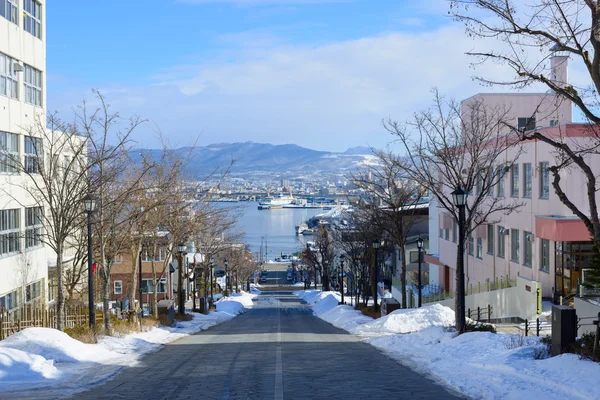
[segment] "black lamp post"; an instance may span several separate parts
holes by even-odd
[[[183,261],[183,257],[185,253],[186,248],[185,244],[180,244],[177,246],[179,259],[178,262],[178,312],[183,315],[185,313],[185,309],[184,286]]]
[[[422,305],[422,264],[423,244],[423,240],[420,236],[417,240],[418,256],[418,307],[420,308]]]
[[[458,282],[456,293],[457,297],[456,324],[456,328],[459,334],[464,333],[466,329],[465,312],[465,298],[464,255],[465,245],[464,241],[465,237],[465,208],[467,200],[468,192],[458,186],[452,193],[453,201],[454,205],[458,208],[459,216],[458,226],[459,228],[458,253],[458,264],[457,266]]]
[[[341,303],[344,304],[345,304],[344,299],[344,286],[343,282],[344,270],[344,266],[345,256],[342,254],[340,257],[340,278],[339,278],[341,294]]]
[[[225,294],[228,295],[229,295],[229,283],[228,264],[228,260],[226,259],[224,259],[225,273]]]
[[[84,208],[87,213],[87,241],[88,275],[88,297],[89,319],[89,325],[94,333],[95,331],[95,315],[94,294],[94,290],[92,254],[92,213],[94,212],[96,205],[96,201],[92,196],[88,195],[83,199],[84,204]]]
[[[374,303],[374,308],[372,309],[376,312],[378,310],[377,289],[377,270],[376,266],[377,262],[377,251],[380,246],[380,239],[375,239],[372,244],[373,252],[372,251],[373,257],[371,268],[371,290]]]

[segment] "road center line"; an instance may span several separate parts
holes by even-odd
[[[281,305],[279,305],[278,310],[277,338],[276,351],[276,358],[275,377],[274,400],[283,400],[283,388],[282,365],[282,357],[281,344],[282,340],[281,327]]]

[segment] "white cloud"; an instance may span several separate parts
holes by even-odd
[[[365,144],[382,147],[392,139],[380,126],[381,119],[390,116],[401,121],[409,119],[413,112],[428,106],[431,100],[431,88],[436,85],[442,93],[461,99],[484,90],[470,79],[474,71],[469,68],[469,59],[463,54],[474,47],[474,42],[465,37],[462,25],[454,24],[432,32],[416,33],[391,33],[355,40],[336,42],[315,46],[296,46],[265,42],[258,46],[244,47],[235,61],[218,61],[197,65],[175,66],[162,74],[162,79],[149,86],[126,87],[127,91],[111,93],[108,101],[124,115],[135,113],[152,119],[171,140],[173,144],[191,144],[201,132],[200,144],[249,140],[276,143],[294,143],[316,149],[344,150],[348,147]],[[82,97],[71,91],[53,94],[51,107],[69,104]],[[498,76],[505,75],[507,71],[501,66],[490,64],[477,70],[478,74]],[[152,147],[157,144],[145,134],[141,143]]]

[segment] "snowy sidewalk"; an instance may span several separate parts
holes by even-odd
[[[378,348],[414,370],[430,376],[435,380],[476,399],[596,399],[600,398],[598,382],[600,375],[600,364],[581,359],[575,354],[566,354],[544,359],[544,345],[540,343],[541,338],[489,332],[470,332],[457,337],[454,331],[448,327],[454,324],[454,313],[450,308],[439,305],[426,306],[418,309],[397,310],[381,318],[374,320],[349,306],[337,304],[339,297],[336,292],[300,291],[294,293],[312,305],[314,314],[335,326],[364,337],[364,341]]]
[[[74,339],[62,332],[47,328],[32,328],[26,329],[0,342],[0,398],[10,397],[21,398],[29,396],[42,398],[49,397],[65,397],[107,381],[125,367],[137,366],[144,355],[158,350],[165,344],[204,330],[233,318],[252,306],[253,295],[245,293],[241,295],[233,295],[216,303],[216,311],[206,315],[193,312],[193,320],[177,323],[176,327],[153,327],[147,331],[128,335],[123,337],[100,337],[97,344],[85,344]]]

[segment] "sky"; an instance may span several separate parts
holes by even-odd
[[[139,147],[160,148],[159,131],[172,147],[230,142],[292,143],[317,150],[342,151],[355,146],[385,147],[395,138],[382,128],[381,120],[390,118],[403,122],[432,103],[432,87],[437,87],[442,94],[459,100],[490,89],[481,87],[471,79],[474,73],[494,73],[501,66],[487,65],[476,71],[470,68],[470,60],[464,53],[474,47],[474,41],[465,36],[464,26],[448,17],[448,2],[444,0],[165,0],[129,1],[115,0],[89,1],[60,0],[47,2],[47,102],[49,112],[57,112],[64,119],[72,118],[72,110],[86,101],[95,105],[92,89],[98,89],[123,117],[137,115],[149,121],[132,134]]]

